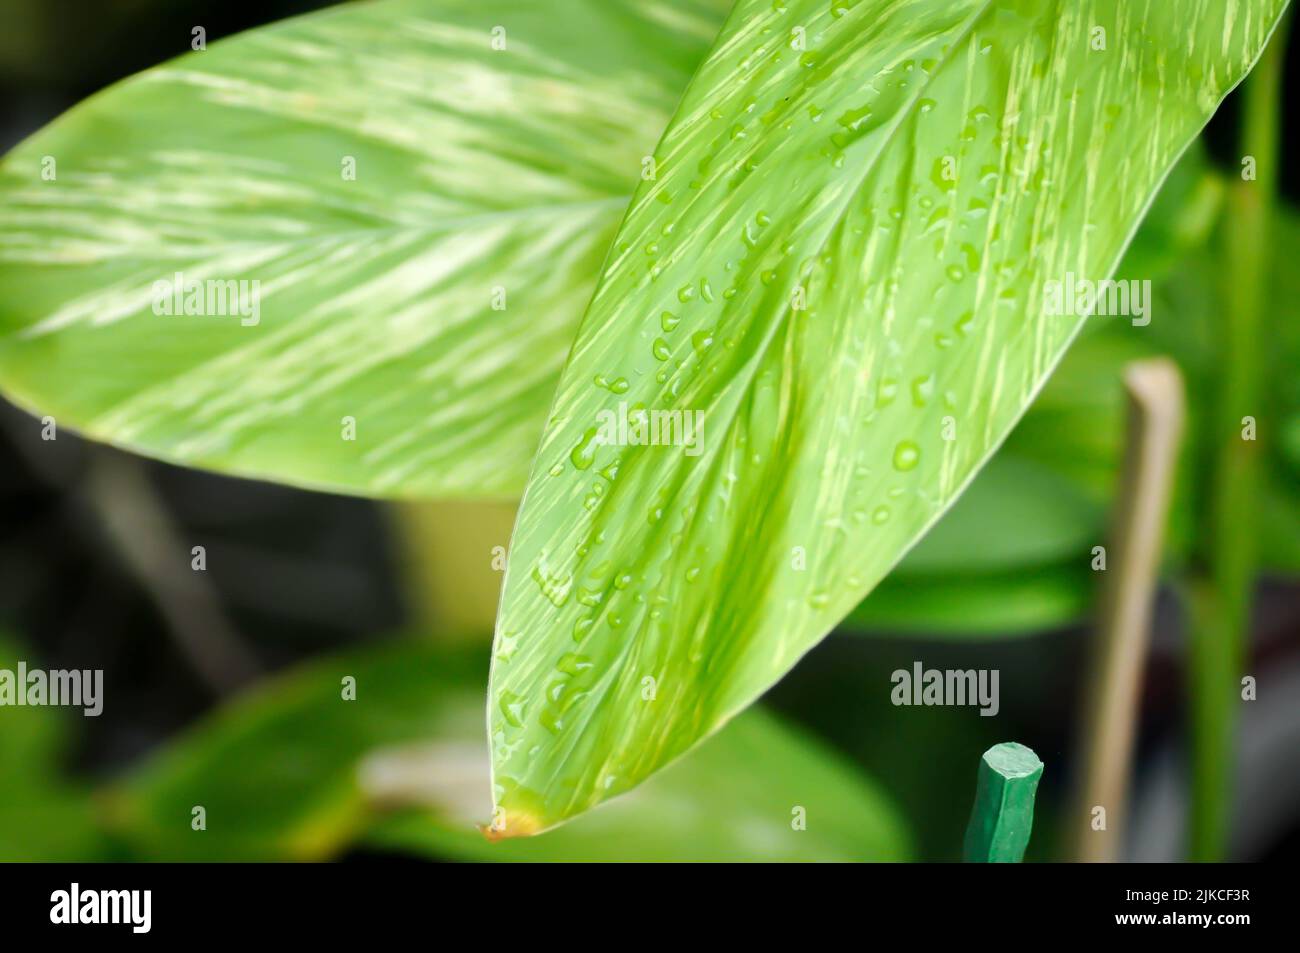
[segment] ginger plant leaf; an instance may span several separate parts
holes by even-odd
[[[488,713],[497,813],[507,835],[542,831],[632,787],[722,726],[774,683],[876,584],[953,501],[1019,418],[1085,320],[1087,309],[1049,308],[1050,289],[1109,279],[1163,178],[1223,98],[1255,62],[1285,6],[1284,0],[1201,0],[1176,4],[1134,0],[739,0],[655,152],[655,174],[634,195],[565,367],[515,528],[498,619]]]

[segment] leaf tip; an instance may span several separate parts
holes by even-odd
[[[508,838],[532,836],[541,832],[545,828],[539,818],[530,814],[509,813],[503,808],[497,808],[493,822],[479,825],[479,829],[487,840],[494,842]]]

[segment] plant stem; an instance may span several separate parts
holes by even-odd
[[[139,461],[116,452],[97,452],[88,476],[86,498],[127,563],[161,613],[176,644],[195,671],[217,696],[230,694],[254,682],[260,674],[260,666],[225,613],[219,597],[202,574],[191,570],[190,542],[181,539],[166,510],[155,497]]]
[[[1260,382],[1265,362],[1261,353],[1261,290],[1268,272],[1270,214],[1277,188],[1278,122],[1286,24],[1280,26],[1246,85],[1241,153],[1255,160],[1256,180],[1234,179],[1229,191],[1228,214],[1224,229],[1224,312],[1217,352],[1220,383],[1217,404],[1208,417],[1211,464],[1207,492],[1209,524],[1203,569],[1191,582],[1192,613],[1188,700],[1191,709],[1192,789],[1188,856],[1199,861],[1221,860],[1228,840],[1237,709],[1256,570],[1256,552],[1259,442],[1246,438],[1245,418],[1258,419],[1261,409]]]

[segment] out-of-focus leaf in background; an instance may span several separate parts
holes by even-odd
[[[83,788],[67,780],[64,761],[70,719],[83,717],[81,709],[5,706],[0,724],[0,778],[4,782],[0,801],[0,861],[80,861],[99,856],[105,847],[96,827],[91,799]],[[5,636],[0,635],[0,668],[14,673],[21,658],[34,670],[40,667]]]
[[[491,860],[525,859],[902,860],[910,856],[910,837],[900,814],[885,795],[840,756],[766,712],[753,711],[639,791],[549,835],[527,841],[489,842],[475,826],[491,820],[489,764],[483,741],[482,683],[487,661],[482,653],[454,652],[412,642],[363,655],[327,660],[270,681],[183,736],[116,786],[107,798],[113,833],[129,851],[153,859],[318,859],[332,857],[359,840],[387,849],[440,857]],[[191,809],[205,807],[207,830],[191,830]],[[345,676],[356,679],[356,700],[342,699]]]
[[[331,10],[261,28],[141,74],[85,102],[15,149],[0,166],[0,388],[17,403],[100,440],[187,465],[367,495],[517,497],[574,327],[643,162],[729,5],[727,0],[565,0],[562,17],[551,4],[488,0],[387,0]],[[180,273],[185,280],[260,281],[260,317],[154,314],[154,286]],[[355,419],[356,440],[342,440],[344,417]],[[355,180],[344,177],[346,160],[355,160]],[[44,179],[48,156],[56,177]]]
[[[1224,96],[1249,70],[1285,6],[1281,0],[1160,6],[1117,0],[1092,5],[918,1],[900,4],[740,0],[656,149],[657,178],[639,186],[565,368],[516,526],[498,622],[490,709],[495,791],[511,834],[540,831],[640,782],[741,711],[850,611],[950,504],[1022,414],[1076,333],[1084,317],[1043,315],[1044,283],[1111,275],[1160,184]],[[600,428],[620,407],[703,417],[695,456],[682,446],[606,445]],[[1089,48],[1089,32],[1103,23],[1109,39],[1104,55]],[[653,702],[641,696],[646,677],[658,686]],[[806,50],[790,49],[796,25]]]

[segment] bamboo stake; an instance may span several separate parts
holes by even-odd
[[[1184,417],[1184,401],[1181,377],[1175,363],[1165,358],[1130,363],[1123,372],[1128,406],[1126,449],[1118,501],[1111,531],[1111,545],[1089,680],[1086,685],[1082,770],[1077,809],[1071,818],[1075,857],[1083,861],[1115,861],[1125,817],[1139,695],[1149,640],[1149,628]]]

